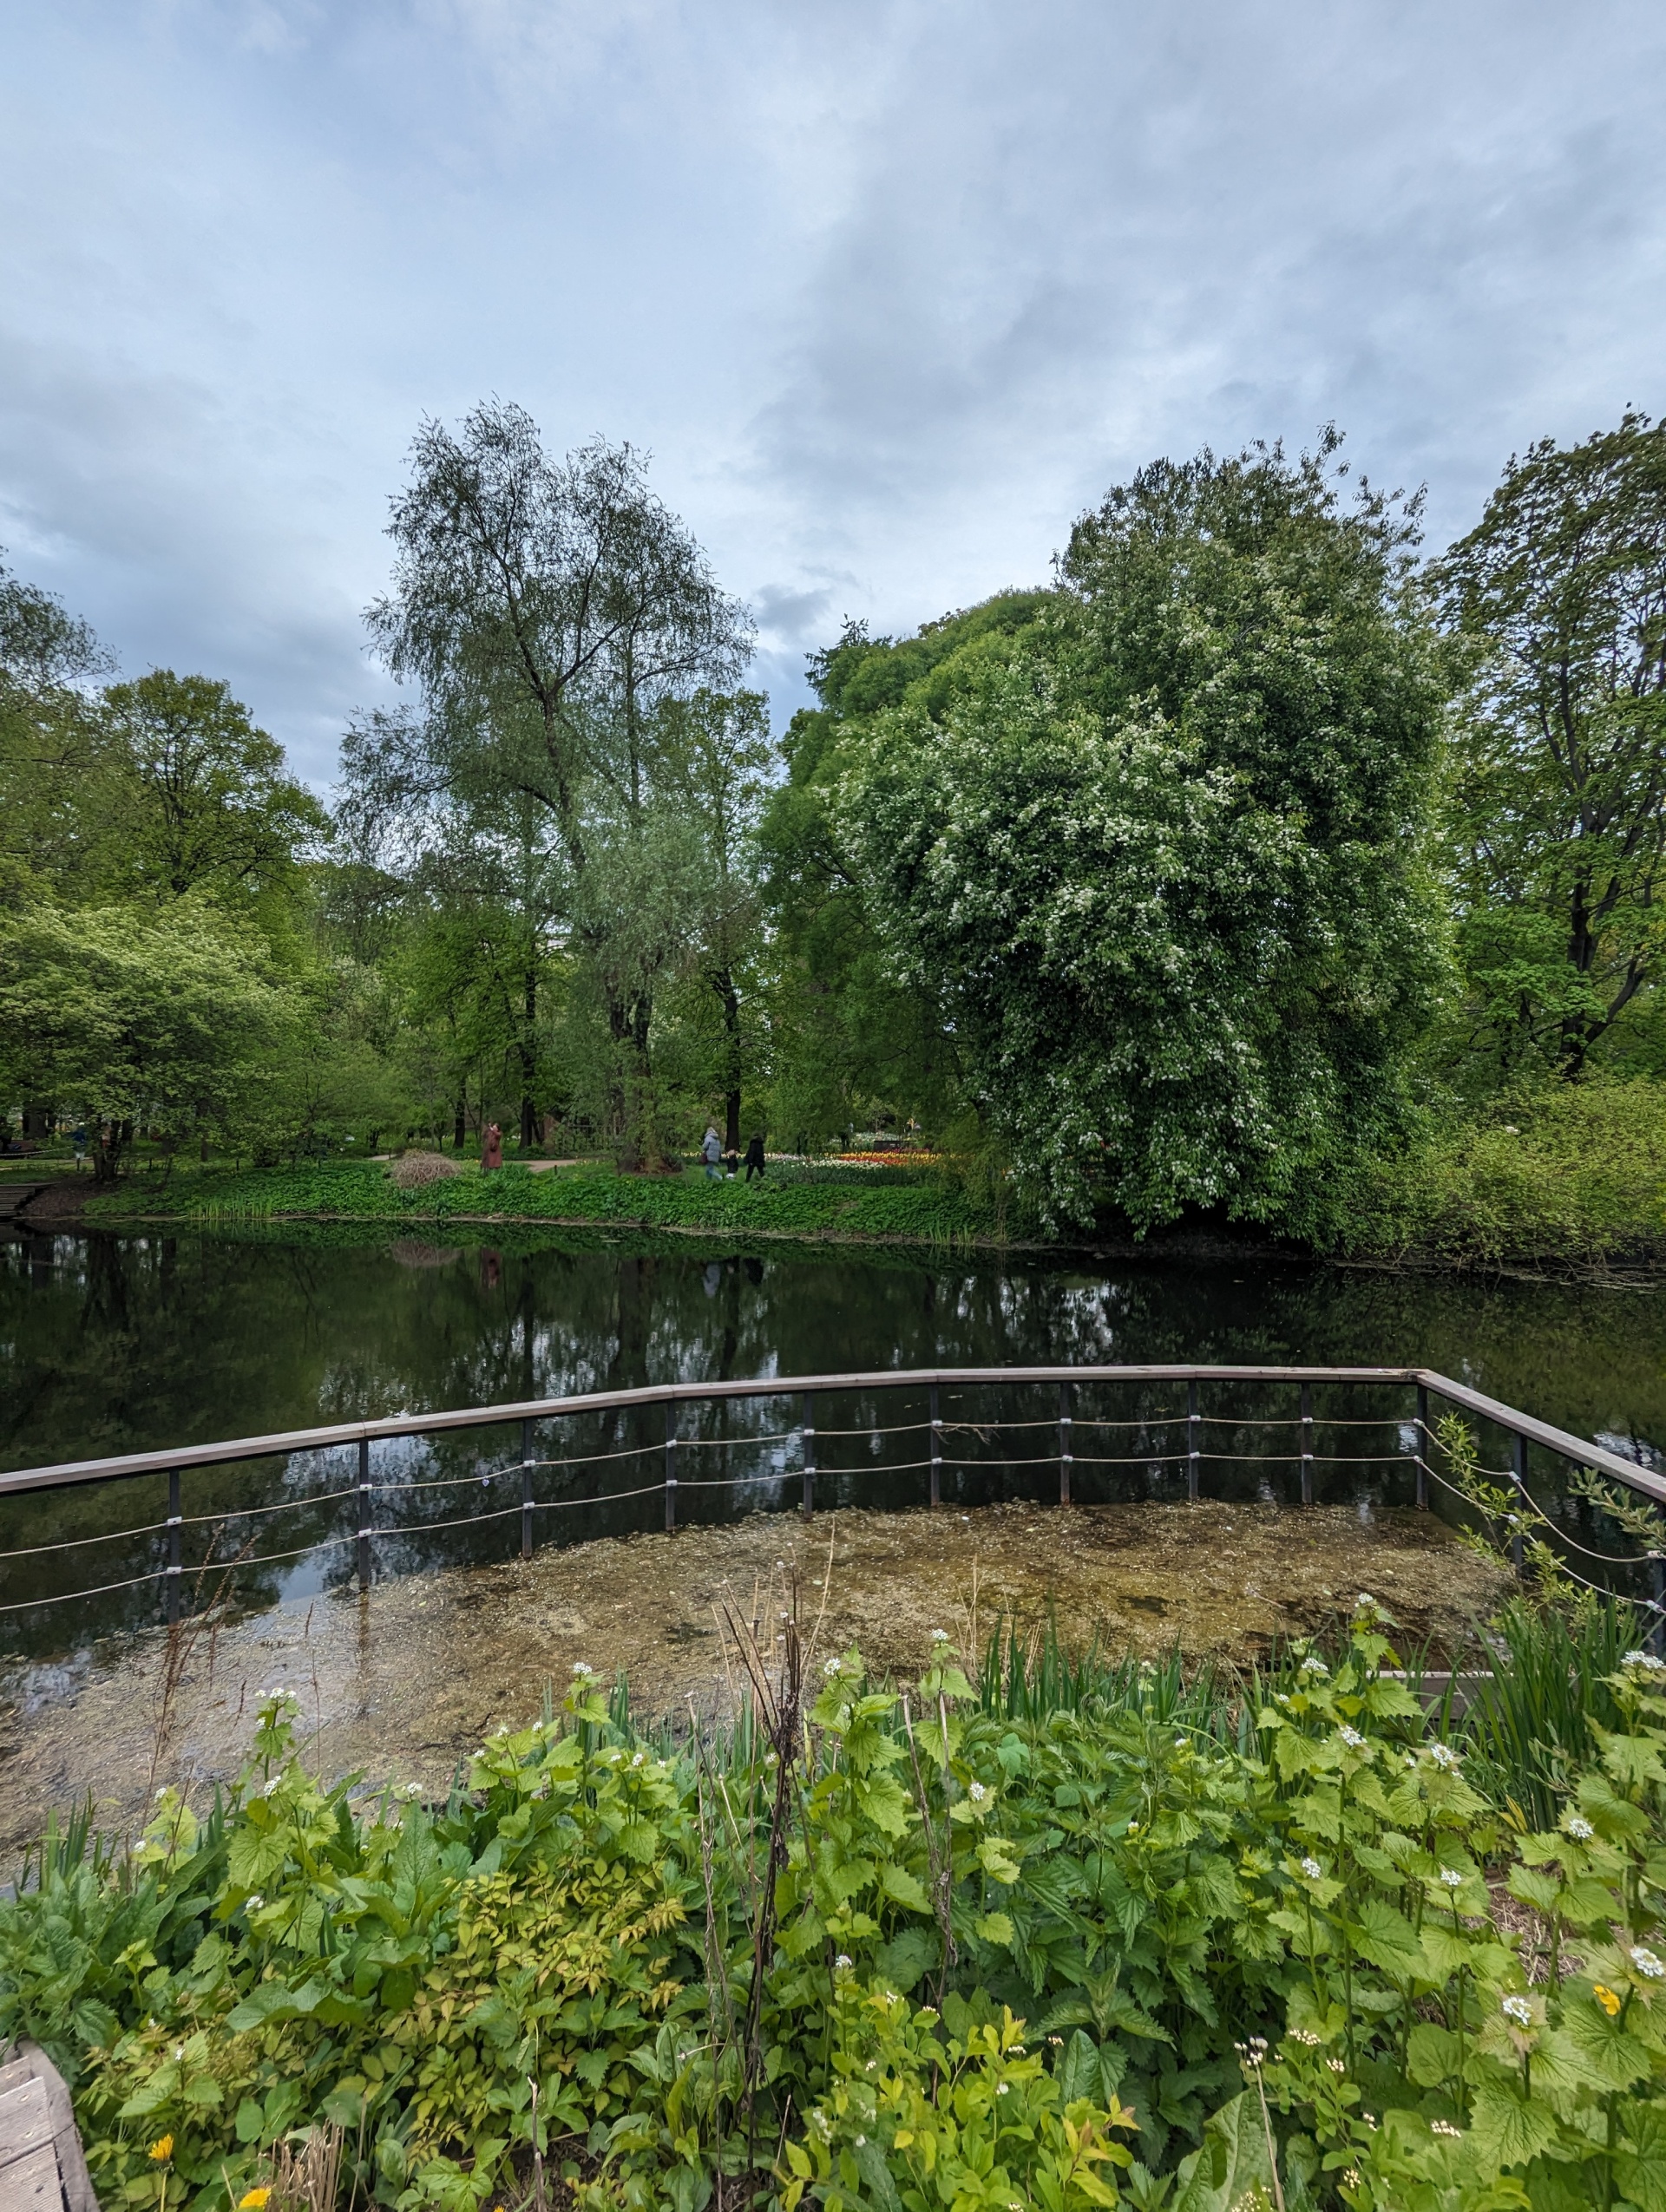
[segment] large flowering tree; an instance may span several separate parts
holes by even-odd
[[[1424,837],[1441,714],[1428,630],[1414,596],[1415,510],[1362,488],[1346,504],[1330,449],[1292,462],[1276,448],[1150,468],[1078,524],[1060,566],[1063,588],[1013,654],[972,663],[956,696],[903,699],[846,739],[836,813],[874,925],[899,978],[930,978],[941,994],[981,1107],[1045,1218],[1085,1221],[1109,1203],[1144,1227],[1197,1204],[1313,1232],[1348,1159],[1391,1133],[1400,1109],[1405,1050],[1427,1018],[1441,969],[1440,906],[1428,881]]]

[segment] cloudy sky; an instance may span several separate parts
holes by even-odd
[[[1433,542],[1467,526],[1512,448],[1666,407],[1666,138],[1659,121],[1666,10],[1643,0],[0,0],[0,537],[14,566],[89,616],[132,673],[157,664],[223,674],[322,785],[346,713],[386,689],[364,655],[359,612],[386,575],[385,507],[420,416],[456,417],[487,393],[521,401],[558,448],[599,433],[650,448],[655,481],[756,611],[777,718],[802,697],[802,656],[852,614],[895,632],[1009,584],[1040,580],[1074,514],[1147,458],[1341,425],[1356,464],[1396,483],[1428,483]]]

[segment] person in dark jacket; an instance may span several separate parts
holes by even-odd
[[[753,1135],[749,1142],[744,1158],[745,1181],[749,1185],[755,1174],[762,1180],[765,1172],[764,1142],[761,1133]]]

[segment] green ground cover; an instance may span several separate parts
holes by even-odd
[[[1666,2200],[1666,1672],[1611,1609],[1552,1631],[1588,1679],[1545,1712],[1531,1776],[1515,1774],[1511,1747],[1533,1669],[1460,1725],[1428,1714],[1395,1666],[1387,1622],[1363,1596],[1341,1649],[1295,1646],[1270,1676],[1243,1684],[992,1651],[975,1688],[947,1645],[907,1690],[868,1680],[857,1652],[806,1665],[794,1632],[778,1670],[758,1665],[758,1719],[718,1740],[644,1731],[582,1671],[537,1722],[484,1743],[442,1803],[307,1772],[286,1696],[267,1700],[237,1783],[193,1808],[167,1791],[134,1849],[55,1827],[0,1911],[0,2031],[38,2037],[70,2078],[99,2196],[107,2209],[382,2203],[400,2212],[528,2205],[972,2208],[1133,2206],[1140,2212],[1655,2212]],[[1518,1659],[1537,1630],[1520,1606],[1510,1643]]]
[[[449,1178],[411,1190],[402,1190],[377,1162],[355,1162],[269,1169],[186,1171],[168,1179],[140,1177],[88,1206],[89,1219],[114,1223],[128,1218],[172,1216],[207,1226],[295,1215],[370,1220],[428,1227],[463,1220],[567,1222],[652,1229],[699,1229],[740,1236],[779,1235],[902,1238],[927,1241],[999,1237],[999,1216],[939,1179],[863,1171],[813,1177],[771,1175],[760,1182],[710,1181],[697,1172],[663,1176],[620,1175],[602,1168],[560,1168],[537,1173],[514,1164],[488,1175],[471,1163]]]

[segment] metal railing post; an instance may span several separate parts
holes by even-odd
[[[1063,1506],[1070,1504],[1073,1455],[1072,1448],[1073,1385],[1066,1382],[1060,1384],[1059,1397],[1059,1502]]]
[[[1313,1504],[1313,1430],[1311,1384],[1303,1382],[1300,1391],[1301,1442],[1301,1501],[1304,1506]]]
[[[942,1428],[940,1412],[940,1396],[939,1386],[935,1381],[929,1387],[930,1457],[929,1484],[929,1504],[934,1508],[939,1508],[941,1502],[941,1445]]]
[[[674,1398],[666,1402],[665,1481],[665,1526],[667,1533],[674,1532],[676,1526],[677,1465],[677,1403]]]
[[[1659,1552],[1652,1551],[1648,1554],[1652,1605],[1654,1616],[1647,1639],[1647,1647],[1657,1656],[1666,1653],[1666,1562]]]
[[[1198,1410],[1198,1387],[1195,1378],[1187,1383],[1188,1466],[1188,1495],[1190,1502],[1197,1502],[1200,1494],[1200,1419]]]
[[[357,1579],[361,1594],[368,1593],[372,1577],[371,1538],[372,1535],[370,1439],[360,1438],[357,1449],[357,1491],[359,1505],[357,1554]]]
[[[1528,1450],[1526,1437],[1518,1432],[1512,1436],[1512,1469],[1516,1484],[1524,1504],[1525,1501]],[[1512,1515],[1513,1526],[1511,1545],[1512,1561],[1518,1574],[1524,1570],[1524,1544],[1521,1519],[1518,1515]]]
[[[1427,1387],[1420,1383],[1416,1391],[1416,1420],[1418,1435],[1416,1464],[1416,1483],[1415,1503],[1420,1510],[1428,1510],[1428,1470],[1425,1452],[1428,1438],[1428,1395]]]
[[[533,1549],[533,1423],[529,1418],[521,1423],[521,1554],[523,1558],[531,1556]]]
[[[803,1469],[803,1492],[802,1512],[806,1520],[812,1518],[815,1511],[816,1454],[815,1406],[814,1393],[805,1391],[801,1397],[801,1431]]]
[[[181,1548],[182,1522],[181,1504],[181,1476],[179,1469],[172,1469],[168,1477],[168,1562],[166,1577],[167,1623],[171,1627],[180,1620],[182,1576]]]

